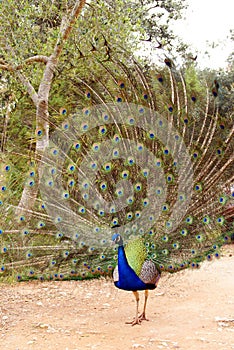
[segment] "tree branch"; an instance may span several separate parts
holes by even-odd
[[[36,107],[38,104],[38,95],[35,90],[31,83],[28,80],[22,73],[18,72],[17,71],[17,75],[19,79],[23,85],[27,90],[27,91],[30,96],[32,100]]]
[[[29,65],[34,63],[37,62],[43,63],[45,64],[47,63],[49,58],[47,56],[39,55],[35,55],[37,56],[30,57],[25,60],[22,64],[16,66],[9,64],[8,64],[2,60],[0,60],[0,69],[10,71],[12,72],[23,69],[25,65]]]
[[[1,63],[5,63],[4,64],[0,64],[0,69],[15,73],[16,74],[23,85],[27,90],[28,93],[36,107],[38,104],[38,95],[35,90],[34,88],[27,78],[21,73],[19,71],[23,66],[24,65],[14,67],[14,66],[11,65],[6,63],[2,60],[1,59]],[[39,61],[39,56],[35,56],[37,60],[33,60],[34,57],[31,58],[29,62],[32,63],[37,61],[38,63]],[[43,60],[47,56],[40,56],[42,57],[40,58],[44,57]],[[41,63],[41,58],[40,60]]]
[[[0,69],[2,70],[11,71],[9,72],[14,72],[14,69],[11,65],[7,64],[0,64]]]
[[[48,57],[43,55],[38,55],[30,57],[23,62],[26,64],[30,64],[36,62],[40,62],[46,64],[48,61]]]
[[[71,13],[70,17],[66,22],[68,23],[64,24],[65,20],[65,17],[63,22],[62,20],[62,22],[60,28],[60,34],[57,41],[54,51],[54,56],[57,57],[59,56],[68,37],[75,23],[78,16],[82,10],[86,2],[86,0],[79,0],[81,1],[76,1],[76,3]]]

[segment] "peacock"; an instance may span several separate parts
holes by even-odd
[[[133,325],[140,324],[142,320],[148,320],[146,317],[146,307],[148,296],[148,290],[151,289],[151,290],[156,288],[161,275],[155,264],[150,260],[146,260],[147,254],[145,246],[141,238],[137,238],[132,241],[130,241],[125,249],[123,247],[123,242],[122,238],[120,234],[117,233],[112,236],[112,242],[118,244],[118,264],[115,268],[113,272],[113,277],[115,286],[121,289],[126,290],[133,291],[136,301],[137,306],[135,319],[131,322],[129,322]],[[139,299],[139,295],[138,290],[145,290],[145,299],[144,306],[142,314],[138,316]],[[120,226],[116,225],[115,227]]]
[[[0,179],[1,196],[0,201],[1,218],[0,227],[0,278],[7,281],[50,280],[76,280],[113,275],[116,287],[134,292],[137,304],[136,316],[132,324],[139,324],[145,317],[148,289],[155,289],[162,273],[172,273],[188,268],[197,269],[202,261],[220,257],[220,246],[231,241],[233,234],[233,200],[234,196],[233,137],[234,129],[232,115],[224,115],[219,108],[222,101],[222,86],[214,76],[207,82],[195,74],[194,62],[179,69],[171,58],[165,57],[159,66],[141,63],[121,48],[115,56],[108,43],[109,53],[95,51],[88,56],[82,55],[77,63],[71,62],[68,79],[59,72],[61,99],[51,99],[47,131],[42,124],[36,125],[26,111],[14,124],[2,125]],[[142,315],[138,316],[139,290],[145,290],[145,303]],[[41,151],[37,145],[44,137],[45,133],[49,133],[49,141]]]

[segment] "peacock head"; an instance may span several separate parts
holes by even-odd
[[[117,233],[112,236],[112,240],[113,244],[119,244],[117,245],[121,246],[123,245],[123,241],[121,235]]]
[[[115,244],[119,244],[117,245],[121,246],[123,245],[123,241],[121,236],[117,231],[112,237],[112,243]],[[113,226],[110,228],[115,229],[121,227],[119,224],[117,224]]]

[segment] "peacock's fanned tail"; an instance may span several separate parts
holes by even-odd
[[[219,115],[219,97],[212,91],[213,85],[199,82],[198,87],[186,82],[186,75],[169,65],[159,70],[155,68],[144,69],[132,58],[127,62],[123,52],[124,59],[111,58],[107,61],[96,58],[84,59],[82,64],[91,66],[88,78],[73,70],[73,76],[66,84],[64,98],[67,102],[58,113],[53,112],[57,107],[51,106],[50,129],[50,140],[42,155],[35,151],[35,141],[43,136],[46,131],[39,127],[35,130],[32,124],[30,144],[19,139],[7,139],[6,152],[2,153],[0,182],[1,190],[0,208],[1,212],[0,239],[1,277],[6,278],[13,275],[19,280],[36,278],[45,279],[75,279],[110,274],[116,264],[117,249],[110,247],[111,227],[117,224],[121,225],[121,234],[125,241],[140,235],[145,243],[148,258],[153,260],[159,269],[173,272],[190,266],[197,267],[199,262],[219,255],[219,247],[228,242],[233,231],[233,190],[234,178],[233,165],[234,134],[233,120]],[[21,198],[26,195],[26,201]]]

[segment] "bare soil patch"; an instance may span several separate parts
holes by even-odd
[[[198,270],[186,270],[173,275],[166,275],[162,277],[156,290],[150,292],[147,311],[147,315],[150,321],[143,321],[141,325],[132,326],[124,323],[130,321],[135,314],[135,300],[132,293],[116,289],[111,281],[103,279],[87,281],[55,282],[34,282],[20,283],[13,285],[0,284],[1,299],[0,308],[1,348],[9,350],[79,350],[88,349],[117,350],[144,349],[225,350],[234,349],[234,245],[224,248],[221,259],[203,263],[202,267]],[[141,291],[141,309],[143,305],[144,293]]]

